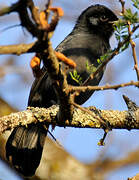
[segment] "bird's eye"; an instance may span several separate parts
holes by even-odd
[[[100,18],[100,21],[104,22],[108,21],[108,17],[104,15],[103,14]]]

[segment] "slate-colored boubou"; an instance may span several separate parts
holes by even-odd
[[[109,40],[114,31],[113,27],[112,22],[118,20],[117,16],[109,9],[102,5],[97,4],[89,7],[83,11],[77,20],[75,25],[71,33],[60,43],[56,49],[56,51],[63,53],[66,56],[74,60],[77,65],[76,69],[78,73],[81,77],[83,82],[88,78],[89,74],[86,67],[86,63],[91,64],[96,67],[99,65],[97,61],[98,58],[106,53],[110,48]],[[8,160],[11,159],[12,163],[16,170],[23,174],[25,176],[32,176],[35,172],[40,162],[42,154],[43,147],[47,133],[46,129],[44,128],[42,124],[32,124],[27,127],[23,126],[20,126],[14,129],[9,138],[6,145],[6,156]],[[43,107],[47,108],[54,104],[54,103],[58,103],[56,94],[51,81],[44,66],[43,66],[43,73],[41,77],[35,79],[31,89],[29,98],[28,102],[28,106],[39,107]],[[90,97],[94,93],[91,91],[87,91],[89,92],[84,92],[75,98],[75,102],[79,104],[85,103]],[[102,77],[104,70],[103,70],[93,79],[89,83],[89,85],[98,85]],[[72,79],[71,75],[67,71],[67,79],[69,84],[78,86],[79,85],[76,81]]]

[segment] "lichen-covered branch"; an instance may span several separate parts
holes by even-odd
[[[26,126],[31,123],[44,122],[48,124],[54,124],[52,125],[67,127],[65,126],[83,128],[85,127],[90,128],[103,128],[103,125],[99,119],[101,118],[107,122],[112,129],[115,128],[129,129],[139,129],[139,108],[135,109],[137,110],[132,111],[132,115],[131,117],[131,112],[130,110],[126,111],[110,110],[101,110],[94,108],[96,107],[90,107],[86,109],[90,111],[91,111],[92,115],[83,110],[78,108],[74,108],[74,112],[73,117],[71,122],[67,121],[62,123],[58,121],[57,120],[57,114],[59,110],[59,106],[58,105],[54,105],[49,108],[45,109],[46,108],[40,108],[36,107],[36,108],[32,107],[28,107],[28,109],[24,111],[10,114],[11,115],[1,117],[0,120],[0,133],[5,132],[3,131],[8,130],[20,125],[24,125]]]

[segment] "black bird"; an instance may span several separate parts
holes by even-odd
[[[72,59],[76,62],[77,66],[76,70],[81,77],[83,82],[88,78],[89,74],[86,67],[86,63],[91,64],[95,67],[99,65],[97,61],[98,58],[103,55],[110,49],[109,40],[114,30],[111,22],[118,20],[117,16],[109,9],[102,5],[92,5],[82,12],[77,21],[72,31],[58,46],[55,50],[62,53],[66,56]],[[11,159],[13,166],[21,173],[26,176],[32,176],[36,170],[39,165],[42,154],[43,147],[47,133],[45,129],[42,124],[32,124],[27,127],[23,126],[18,127],[14,129],[9,138],[6,145],[6,156],[8,160]],[[28,102],[28,106],[40,107],[44,107],[48,108],[55,103],[58,103],[57,97],[51,81],[44,66],[43,66],[43,75],[35,80],[32,86]],[[84,92],[77,96],[75,100],[76,103],[81,104],[85,103],[94,92]],[[89,85],[98,85],[102,77],[104,70],[103,70],[92,80],[89,83]],[[68,72],[67,79],[69,84],[74,85],[79,85],[76,81],[72,79]]]

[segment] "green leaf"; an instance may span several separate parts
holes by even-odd
[[[120,50],[120,52],[122,52],[128,48],[129,44],[129,42],[128,42],[122,46]]]
[[[130,8],[128,10],[127,8],[124,15],[124,19],[131,22],[132,23],[137,23],[138,21],[138,13],[137,12],[133,13],[132,12]]]
[[[139,34],[138,34],[136,35],[135,35],[134,39],[139,38]]]
[[[69,72],[70,75],[72,79],[78,83],[80,86],[82,83],[82,77],[78,74],[76,70],[72,71],[74,72]]]
[[[101,64],[101,60],[99,59],[97,59],[98,64]]]
[[[133,4],[134,7],[138,9],[139,9],[139,0],[132,0]]]
[[[89,74],[90,72],[90,74],[95,72],[97,68],[93,65],[95,64],[91,64],[89,65],[87,60],[86,64],[86,68],[88,72]]]

